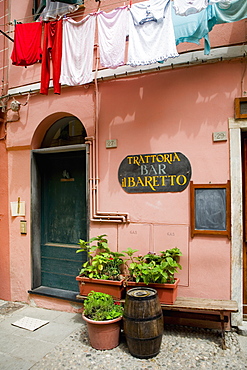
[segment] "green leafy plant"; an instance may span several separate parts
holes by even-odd
[[[111,251],[108,245],[107,235],[103,234],[92,238],[88,241],[80,239],[79,242],[80,248],[75,252],[77,253],[86,251],[88,254],[88,260],[83,264],[79,274],[86,277],[99,279],[110,280],[121,280],[123,277],[121,271],[121,267],[124,263],[123,258],[124,254],[117,252]],[[95,242],[97,244],[91,244]]]
[[[123,316],[123,309],[122,304],[118,302],[114,302],[113,298],[109,295],[104,293],[91,291],[88,295],[84,302],[84,315],[92,320],[98,321],[111,320]]]
[[[179,248],[174,248],[163,251],[158,254],[151,252],[143,256],[133,256],[139,250],[129,248],[124,252],[128,257],[126,263],[127,269],[128,271],[127,276],[128,274],[127,280],[131,281],[140,282],[144,282],[145,284],[154,283],[168,283],[173,284],[175,281],[174,274],[178,272],[179,269],[183,269],[179,263],[179,259],[182,254]]]

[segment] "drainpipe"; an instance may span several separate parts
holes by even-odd
[[[92,142],[94,139],[94,137],[87,137],[84,143],[89,145],[87,152],[88,157],[89,161],[89,192],[90,198],[89,196],[90,202],[90,215],[93,215],[93,200],[92,192],[93,186],[93,172],[92,168],[93,164],[92,153]]]
[[[98,194],[99,182],[96,176],[96,159],[95,152],[96,154],[95,141],[95,137],[87,137],[85,143],[90,145],[89,146],[89,181],[90,203],[90,221],[107,222],[125,223],[130,222],[129,215],[128,213],[118,212],[102,212],[98,210]]]
[[[99,110],[99,95],[97,77],[99,62],[98,45],[96,45],[96,61],[95,80],[94,78],[95,86],[95,137],[86,137],[86,143],[89,144],[89,152],[90,156],[89,165],[89,189],[91,197],[90,216],[90,221],[111,222],[125,223],[130,222],[129,215],[128,213],[116,212],[102,212],[98,210],[99,198],[99,194],[98,190],[99,186],[99,159],[98,136]]]

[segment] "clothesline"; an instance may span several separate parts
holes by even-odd
[[[220,23],[230,22],[242,19],[247,16],[247,2],[244,6],[243,0],[232,0],[232,6],[229,11],[223,11],[222,14],[217,14],[218,18],[222,18],[219,22],[215,20],[215,12],[217,13],[220,9],[209,7],[207,6],[209,0],[196,0],[192,7],[195,8],[194,4],[203,5],[210,10],[206,11],[206,8],[202,10],[198,10],[199,15],[193,14],[188,17],[183,17],[177,16],[176,11],[174,11],[175,7],[171,6],[173,9],[173,22],[176,33],[176,43],[187,42],[199,43],[199,40],[204,37],[207,45],[207,50],[206,54],[208,54],[210,50],[209,40],[207,35],[212,29],[215,24]],[[143,8],[146,13],[152,15],[152,17],[146,15],[145,23],[153,20],[156,22],[158,21],[157,15],[153,14],[152,13],[152,7],[154,7],[157,0],[153,1],[146,1],[135,3],[132,7]],[[90,15],[98,15],[104,13],[106,18],[110,18],[115,10],[121,8],[121,6],[110,12],[106,13],[100,8],[92,13],[85,15],[83,19],[79,20],[80,23],[85,20]],[[184,11],[184,0],[174,0],[174,5],[178,6],[180,2],[182,8]],[[171,0],[163,0],[163,4],[171,4]],[[29,26],[38,22],[25,23],[28,27]],[[210,2],[216,3],[220,0],[210,0]],[[230,19],[222,19],[225,15]],[[136,22],[141,24],[142,20],[140,19]],[[163,15],[159,15],[160,19],[164,16]],[[75,17],[71,18],[76,22]],[[130,6],[128,6],[127,10],[130,10]],[[234,12],[234,11],[236,11],[236,18]],[[161,1],[161,8],[162,6],[162,0]]]
[[[93,79],[93,61],[96,25],[96,17],[98,21],[97,29],[99,41],[100,55],[100,64],[106,68],[115,68],[125,64],[126,35],[129,31],[130,38],[128,54],[129,58],[128,65],[138,64],[140,59],[142,65],[164,60],[178,56],[176,48],[171,16],[171,0],[157,0],[152,8],[159,22],[151,22],[143,28],[148,27],[150,31],[149,41],[147,47],[136,50],[136,43],[140,43],[139,37],[134,28],[128,30],[129,24],[133,23],[132,17],[129,18],[127,6],[115,9],[109,13],[101,12],[88,16],[77,22],[72,18],[65,18],[58,20],[44,23],[43,47],[41,51],[41,41],[42,23],[16,24],[15,43],[11,58],[14,65],[24,66],[33,64],[42,59],[41,76],[41,86],[40,93],[48,94],[50,75],[49,63],[53,63],[53,77],[54,93],[60,94],[61,85],[76,86],[90,83]],[[146,17],[146,7],[149,3],[144,2],[133,5],[131,11],[140,21]],[[144,9],[141,8],[144,3]]]
[[[216,11],[213,6],[208,7],[193,15],[192,22],[190,17],[177,16],[170,0],[155,0],[151,5],[149,1],[138,2],[130,6],[119,7],[107,13],[99,9],[96,13],[89,14],[82,19],[77,21],[71,17],[65,17],[59,20],[44,22],[43,47],[41,48],[42,22],[35,22],[23,24],[17,24],[15,28],[15,42],[11,57],[13,65],[24,66],[31,65],[42,60],[41,75],[41,94],[48,94],[50,75],[50,63],[53,63],[53,79],[54,93],[60,94],[61,85],[76,86],[87,84],[93,81],[93,63],[96,29],[99,48],[100,63],[103,68],[114,68],[125,65],[133,67],[152,64],[157,62],[162,63],[169,58],[179,57],[176,47],[180,42],[191,42],[199,44],[200,39],[205,38],[205,54],[209,54],[210,46],[208,34],[216,23],[220,23],[220,18],[224,19],[222,23],[247,18],[247,5],[242,12],[243,0],[232,0],[239,4],[236,9],[240,9],[235,20],[230,13],[227,21],[227,14],[221,14],[216,17]],[[126,45],[126,35],[129,35],[129,41]],[[125,61],[126,49],[128,53],[127,61]]]
[[[100,0],[98,3],[101,11],[103,10],[103,11],[108,8],[112,8],[113,6],[118,4],[119,7],[127,5],[125,4],[127,3],[131,8],[132,2],[132,0],[128,0],[124,1],[117,1],[113,3],[102,5]],[[24,23],[28,23],[37,22],[33,20],[34,14],[30,16],[14,20],[4,24],[0,25],[0,27],[8,26],[9,25],[13,26],[17,23],[19,22]],[[83,5],[81,7],[85,7],[84,8],[87,12],[82,15],[86,17],[89,14],[97,12],[97,9],[94,8],[96,7],[86,8],[86,3],[90,3],[91,6],[91,0],[85,0]],[[75,15],[77,14],[73,14],[73,18],[75,19],[81,17],[81,14]],[[60,8],[60,10],[66,9],[66,6]],[[57,19],[61,18],[58,15]],[[209,0],[204,0],[209,2],[211,1]],[[174,0],[169,1],[174,2]],[[80,6],[78,10],[77,8],[77,12],[80,8]],[[70,15],[71,17],[71,13],[69,13]],[[28,20],[32,20],[32,22],[30,21]],[[52,20],[56,19],[54,18],[55,19],[50,19]]]
[[[232,2],[233,6],[232,7],[233,9],[235,5],[239,8],[241,7],[246,9],[241,13],[247,12],[247,3],[243,6],[241,2],[246,1],[244,0],[195,0],[194,4],[193,1],[189,2],[193,8],[195,4],[201,2],[207,3],[211,3],[211,2],[215,4],[219,2],[223,3]],[[87,14],[83,14],[84,18],[84,19],[89,15],[97,15],[101,12],[104,12],[105,5],[102,10],[102,8],[100,8],[100,1],[99,4],[98,9],[91,12]],[[183,4],[184,0],[167,0],[171,2],[174,2],[174,5],[177,5],[180,1],[181,4]],[[9,31],[5,32],[1,31],[5,36],[9,38],[10,38],[12,42],[14,40],[6,34],[14,32],[14,30],[11,31]],[[144,2],[135,3],[135,5],[137,4],[141,4],[141,3],[145,4],[152,3],[147,1],[142,1]],[[82,16],[82,14],[78,15],[73,15],[73,19],[75,19]],[[196,22],[194,18],[190,17],[193,23]],[[229,13],[229,15],[230,13],[232,18],[233,14],[232,9]],[[129,0],[130,2],[130,6],[128,6],[128,10],[131,6],[131,0]],[[178,21],[178,18],[175,18],[175,22],[176,21],[180,22],[180,20]],[[228,20],[224,21],[220,23],[228,22],[230,21]],[[238,19],[232,19],[231,21],[239,20]],[[236,9],[238,13],[240,13],[239,9]],[[31,22],[28,24],[34,23],[38,22],[37,21],[35,22]],[[203,23],[206,20],[202,19]],[[119,2],[114,3],[116,4],[119,4]],[[180,35],[180,40],[182,36],[183,35]],[[243,16],[242,18],[240,17],[239,19],[243,19]],[[188,42],[190,41],[186,40],[184,40]],[[124,2],[125,6],[126,2]],[[53,21],[55,20],[51,20],[49,21]],[[16,21],[14,22],[16,25]],[[184,21],[181,22],[185,23]],[[239,5],[236,4],[239,3]]]

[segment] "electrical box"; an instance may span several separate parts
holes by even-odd
[[[20,223],[20,233],[23,234],[27,234],[27,221],[25,220],[21,220]]]

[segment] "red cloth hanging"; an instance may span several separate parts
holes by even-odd
[[[43,50],[42,61],[41,80],[41,84],[40,93],[47,95],[48,92],[51,70],[50,64],[52,60],[53,70],[53,77],[54,93],[60,94],[61,90],[61,85],[59,82],[61,70],[62,46],[62,18],[61,20],[55,21],[45,22],[44,27],[44,37]]]
[[[11,55],[12,63],[13,65],[22,66],[26,66],[31,65],[41,60],[42,51],[41,46],[42,22],[32,22],[34,23],[16,24],[15,28],[14,45],[13,50]]]

